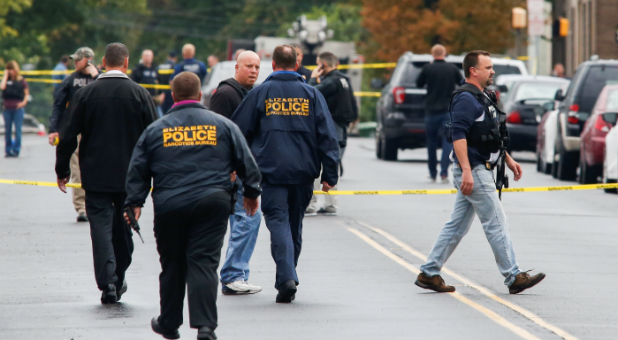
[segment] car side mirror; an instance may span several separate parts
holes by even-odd
[[[497,88],[500,92],[500,93],[504,93],[508,92],[508,88],[507,86],[503,84],[504,85],[498,85]]]
[[[558,89],[555,94],[554,99],[557,101],[563,101],[565,98],[562,89]]]
[[[384,89],[385,84],[384,80],[380,78],[372,78],[370,82],[370,87],[375,90],[381,90],[383,87]]]

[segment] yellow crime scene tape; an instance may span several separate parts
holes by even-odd
[[[327,193],[319,190],[314,191],[314,194],[351,196],[352,195],[429,195],[454,194],[458,191],[455,189],[415,189],[411,190],[332,190]],[[514,188],[504,188],[502,192],[540,192],[561,191],[584,190],[613,189],[618,189],[618,183],[610,183],[606,184],[596,184],[578,185],[556,186],[530,187]],[[58,183],[54,182],[38,181],[0,179],[0,184],[12,184],[37,186],[56,187]],[[77,188],[81,188],[81,183],[67,183],[66,187]]]

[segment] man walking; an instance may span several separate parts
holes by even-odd
[[[339,62],[336,56],[330,52],[323,52],[318,55],[317,62],[317,67],[313,70],[309,84],[315,86],[324,96],[330,112],[335,123],[340,151],[339,165],[342,169],[342,160],[347,143],[347,129],[349,124],[358,118],[358,110],[349,78],[337,70]],[[323,208],[318,208],[317,196],[313,196],[310,204],[306,212],[309,216],[318,213],[322,213],[334,216],[337,212],[335,196],[325,195],[324,199],[325,203]],[[316,184],[316,190],[320,188]]]
[[[75,71],[70,75],[55,89],[53,109],[50,119],[49,132],[48,136],[50,145],[54,146],[58,144],[60,138],[65,137],[59,133],[67,128],[71,118],[68,109],[74,95],[78,90],[95,81],[100,72],[92,63],[94,56],[94,51],[88,47],[82,47],[77,49],[75,53],[70,56],[73,60],[75,65]],[[77,214],[77,222],[88,222],[85,204],[85,193],[83,189],[79,188],[73,188],[72,193],[74,207]],[[71,157],[70,162],[71,176],[70,180],[74,183],[81,183],[81,179],[79,163],[79,152],[77,149]]]
[[[425,264],[420,267],[421,271],[415,283],[417,286],[439,292],[454,292],[456,287],[446,285],[440,274],[442,267],[469,229],[476,213],[481,223],[492,250],[499,269],[511,294],[516,294],[537,284],[544,279],[545,274],[541,273],[531,276],[526,272],[521,272],[516,261],[503,208],[497,193],[492,170],[500,160],[500,151],[504,151],[505,162],[514,175],[516,181],[522,177],[522,167],[505,151],[500,149],[505,147],[501,142],[507,137],[500,127],[505,118],[484,90],[492,83],[495,74],[489,53],[484,51],[472,51],[464,57],[463,66],[467,82],[452,97],[452,136],[455,154],[455,160],[453,173],[455,186],[458,190],[451,219],[444,226]]]
[[[159,277],[160,289],[160,315],[151,321],[151,327],[157,333],[168,339],[179,339],[178,327],[183,323],[183,302],[186,288],[188,294],[190,327],[198,329],[197,339],[217,339],[214,331],[217,326],[217,272],[223,240],[227,227],[227,219],[232,210],[234,187],[229,175],[234,171],[244,181],[244,196],[238,196],[249,216],[257,212],[261,177],[256,163],[238,127],[229,120],[208,110],[199,103],[201,95],[199,78],[191,72],[182,72],[176,76],[172,85],[172,93],[175,103],[169,113],[149,126],[141,136],[134,149],[127,177],[127,192],[126,205],[132,208],[135,216],[139,218],[144,201],[150,192],[152,179],[154,185],[153,198],[155,216],[154,229],[162,270]]]
[[[233,213],[230,217],[230,236],[225,261],[220,273],[222,286],[222,293],[226,295],[249,294],[260,292],[263,288],[248,283],[250,270],[249,263],[255,247],[262,215],[260,209],[252,216],[247,215],[241,201],[237,199]],[[259,74],[260,62],[259,56],[254,51],[244,51],[238,55],[235,67],[235,76],[221,82],[210,100],[210,110],[230,118],[249,90],[251,90]],[[243,197],[243,191],[242,182],[238,179],[236,197]]]
[[[305,210],[312,196],[313,180],[318,177],[322,168],[322,190],[327,191],[337,184],[338,147],[334,124],[328,110],[325,100],[318,90],[305,83],[299,74],[295,72],[298,66],[295,49],[288,45],[282,45],[275,48],[273,55],[273,72],[264,83],[250,91],[231,117],[244,134],[263,175],[262,188],[263,192],[262,209],[267,227],[271,234],[271,252],[276,264],[276,274],[275,287],[278,291],[276,302],[289,303],[294,299],[299,281],[296,270],[302,244],[302,221]]]
[[[445,129],[445,125],[449,120],[449,115],[448,111],[449,107],[450,97],[456,86],[461,84],[463,81],[460,71],[455,65],[445,62],[446,50],[443,45],[437,44],[432,47],[431,53],[434,59],[432,63],[425,65],[422,69],[417,79],[417,86],[420,88],[427,86],[427,95],[425,99],[425,116],[426,138],[428,157],[428,165],[431,181],[436,183],[437,171],[437,159],[436,154],[438,146],[442,148],[440,167],[440,177],[442,183],[448,183],[448,168],[450,164],[449,156],[452,150],[452,146],[447,140]]]
[[[103,64],[107,71],[91,84],[76,92],[70,105],[71,119],[69,125],[56,150],[56,169],[58,188],[65,193],[70,173],[69,160],[77,145],[77,135],[82,134],[79,148],[82,185],[86,192],[86,211],[89,217],[93,250],[95,276],[98,288],[102,291],[101,302],[105,304],[117,302],[126,290],[125,273],[131,262],[133,247],[131,232],[122,220],[121,212],[125,197],[125,179],[132,150],[142,132],[156,117],[156,110],[150,94],[126,76],[129,60],[129,51],[123,43],[112,43],[106,46]]]

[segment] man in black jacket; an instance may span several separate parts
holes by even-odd
[[[237,201],[233,213],[230,217],[230,236],[225,261],[220,273],[223,295],[251,294],[260,292],[263,288],[248,283],[250,270],[249,264],[256,242],[262,215],[260,209],[252,216],[247,215],[241,201]],[[253,86],[259,74],[260,60],[259,56],[253,51],[243,51],[238,55],[235,67],[235,76],[221,82],[210,100],[210,110],[230,118],[233,113],[247,93]],[[243,197],[243,192],[242,184],[239,180],[237,197]]]
[[[77,145],[77,135],[82,134],[79,148],[82,185],[86,192],[86,210],[89,217],[93,249],[95,276],[98,288],[102,291],[101,303],[115,303],[126,290],[125,272],[130,264],[133,247],[131,232],[122,220],[121,212],[125,197],[125,179],[129,162],[133,148],[143,130],[156,118],[156,110],[151,96],[145,89],[129,79],[126,73],[128,67],[129,53],[127,47],[120,43],[111,43],[106,47],[103,64],[107,71],[93,83],[77,91],[70,105],[70,123],[56,150],[56,170],[58,187],[65,193],[70,173],[69,160]]]
[[[68,107],[76,91],[95,81],[100,72],[92,63],[94,56],[94,51],[88,47],[80,47],[70,56],[74,61],[75,67],[75,71],[64,80],[54,91],[54,100],[53,109],[50,119],[49,134],[48,136],[50,145],[55,146],[59,142],[59,138],[64,137],[60,135],[60,131],[66,129],[70,120],[70,116],[68,111]],[[88,220],[86,213],[85,202],[85,193],[83,189],[77,188],[73,188],[73,205],[78,215],[77,222],[87,222]],[[75,183],[81,183],[78,152],[76,151],[72,156],[70,161],[71,173],[71,181]]]
[[[153,63],[154,55],[153,51],[149,49],[142,50],[141,62],[132,70],[130,77],[139,84],[155,85],[159,83],[158,80],[159,76],[158,73],[158,69]],[[148,91],[154,99],[157,106],[161,103],[163,96],[160,91],[152,87],[147,87]],[[157,111],[158,117],[162,116],[162,112]]]
[[[342,170],[342,159],[347,143],[347,129],[349,124],[358,118],[358,109],[354,94],[349,78],[345,75],[337,70],[338,64],[338,59],[332,52],[321,52],[317,59],[317,67],[313,70],[309,84],[314,86],[321,92],[324,97],[335,124],[340,151],[339,165]],[[306,211],[306,215],[313,215],[317,213],[322,213],[330,215],[337,214],[335,197],[328,195],[324,197],[324,207],[318,208],[317,196],[314,195]],[[319,190],[319,184],[317,181],[314,185],[316,190]]]
[[[136,217],[140,215],[143,204],[150,191],[152,178],[154,185],[152,194],[155,214],[154,228],[162,271],[159,277],[161,313],[159,317],[152,319],[151,324],[154,331],[169,339],[179,338],[178,328],[182,323],[183,303],[186,285],[188,289],[190,327],[198,329],[198,339],[217,339],[213,331],[217,326],[217,270],[228,218],[234,204],[232,198],[235,191],[229,175],[235,171],[244,182],[244,199],[239,195],[248,215],[253,215],[258,210],[261,176],[256,163],[241,132],[234,123],[208,110],[200,104],[200,82],[197,76],[190,72],[182,72],[175,77],[172,86],[172,93],[175,103],[169,113],[148,127],[137,142],[131,160],[127,177],[127,194],[126,205],[132,208]]]
[[[448,111],[451,95],[456,86],[462,84],[464,80],[460,70],[455,65],[445,62],[446,50],[443,45],[437,44],[432,47],[431,53],[434,59],[433,63],[428,64],[423,67],[417,81],[417,86],[421,88],[427,85],[427,95],[425,99],[425,115],[426,137],[428,156],[428,166],[430,174],[430,180],[435,183],[437,175],[437,163],[436,151],[439,145],[442,149],[440,165],[440,174],[442,183],[448,183],[448,168],[450,164],[450,155],[452,148],[452,144],[448,143],[444,125],[450,120]]]

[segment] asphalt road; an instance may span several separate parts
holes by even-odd
[[[300,286],[294,304],[275,305],[274,264],[270,256],[268,230],[262,225],[252,263],[251,283],[264,286],[263,292],[249,296],[219,296],[219,326],[217,333],[220,339],[604,339],[618,339],[618,208],[618,196],[598,190],[530,193],[504,193],[503,198],[518,261],[522,269],[546,272],[547,277],[541,284],[519,295],[509,295],[478,220],[448,262],[443,278],[458,288],[454,294],[437,294],[416,287],[413,282],[443,223],[448,219],[454,200],[454,195],[380,196],[339,196],[339,216],[306,217],[304,227],[304,243],[299,265]],[[159,339],[149,328],[149,318],[158,314],[158,275],[160,270],[152,233],[152,205],[148,202],[141,222],[145,245],[136,240],[133,262],[127,274],[129,289],[119,305],[101,306],[93,274],[91,248],[88,225],[76,223],[70,197],[52,187],[0,184],[0,339]],[[377,161],[372,139],[350,139],[345,158],[345,173],[339,185],[340,190],[421,189],[450,188],[450,185],[428,183],[424,149],[401,152],[399,162]],[[0,158],[0,179],[54,181],[54,151],[41,136],[25,136],[22,156],[17,159]],[[513,186],[565,185],[547,176],[536,173],[532,162],[523,164],[524,178]],[[180,330],[182,339],[195,339],[195,332],[185,323]],[[531,154],[518,154],[522,158],[532,160]]]

